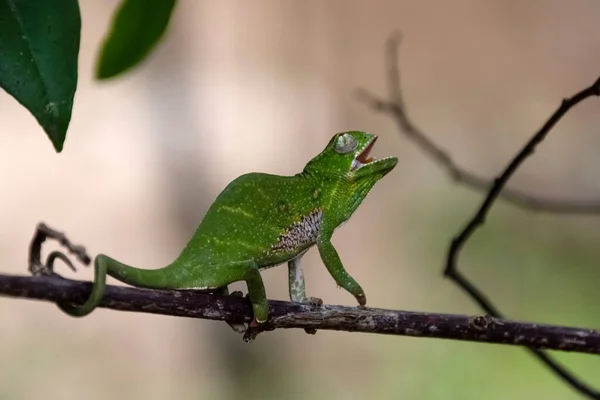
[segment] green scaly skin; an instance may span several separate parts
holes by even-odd
[[[376,183],[393,169],[399,160],[394,156],[376,160],[366,158],[377,136],[364,132],[352,131],[335,134],[323,151],[307,163],[303,171],[293,176],[280,176],[261,173],[245,174],[232,181],[217,197],[187,245],[172,263],[162,268],[151,270],[134,268],[102,254],[94,259],[95,277],[91,295],[83,305],[57,304],[63,311],[72,316],[85,316],[99,305],[104,293],[107,274],[125,283],[138,287],[160,289],[211,289],[220,294],[227,294],[227,284],[245,280],[253,309],[253,320],[248,330],[258,330],[268,318],[268,302],[260,271],[288,262],[290,299],[295,302],[320,303],[320,299],[306,297],[304,279],[301,263],[302,256],[311,247],[316,245],[323,262],[336,283],[354,296],[360,305],[366,305],[366,296],[360,285],[347,273],[331,241],[334,230],[348,220]],[[229,324],[236,330],[243,330],[243,324]]]

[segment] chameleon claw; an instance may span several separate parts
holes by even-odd
[[[313,297],[309,297],[304,299],[300,302],[303,304],[307,304],[313,306],[320,306],[323,304],[323,300],[321,298]]]
[[[324,301],[320,298],[314,297],[310,297],[306,299],[305,300],[306,303],[317,307],[322,305]],[[317,333],[317,329],[313,328],[305,328],[304,330],[307,334],[311,335],[315,335]]]
[[[322,305],[323,304],[323,300],[319,298],[315,297],[310,297],[303,299],[300,303],[302,304],[306,304],[311,306],[318,307]],[[305,328],[304,330],[307,334],[311,335],[315,335],[317,333],[317,329],[313,328]]]
[[[367,300],[365,295],[361,293],[362,294],[356,295],[356,298],[360,306],[366,306]]]
[[[247,331],[246,326],[244,323],[240,323],[228,322],[227,323],[236,333],[240,333],[241,334],[246,332]]]
[[[237,333],[238,333],[242,334],[246,332],[247,328],[246,329],[246,324],[242,322],[232,321],[226,321],[227,325],[228,325]],[[241,291],[234,291],[230,293],[226,292],[228,297],[229,296],[243,298],[244,296],[243,292]]]
[[[257,335],[264,330],[265,325],[265,321],[260,322],[255,319],[253,319],[251,323],[248,326],[244,335],[243,340],[247,343],[249,343],[255,339],[256,339]]]

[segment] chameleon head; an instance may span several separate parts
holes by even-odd
[[[387,157],[379,159],[369,156],[377,139],[377,135],[359,131],[340,132],[333,136],[324,150],[306,165],[310,169],[324,175],[341,175],[350,180],[365,179],[370,179],[376,181],[380,179],[392,170],[396,165],[398,161],[397,157]]]

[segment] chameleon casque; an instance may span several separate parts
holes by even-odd
[[[360,305],[366,305],[366,296],[360,285],[347,273],[331,241],[334,230],[349,219],[377,182],[392,170],[399,160],[395,157],[376,159],[368,157],[377,138],[374,134],[357,131],[334,134],[323,151],[307,163],[302,172],[292,176],[281,176],[262,173],[247,173],[233,180],[217,197],[186,246],[172,263],[159,269],[140,269],[129,266],[103,254],[97,255],[94,260],[95,275],[91,296],[82,305],[58,303],[60,309],[72,316],[85,316],[97,307],[104,294],[107,274],[127,284],[138,287],[160,289],[210,289],[219,294],[228,295],[228,284],[245,280],[253,311],[253,319],[246,330],[244,324],[229,323],[236,331],[259,331],[268,318],[268,302],[260,270],[287,263],[289,271],[289,297],[294,302],[320,303],[320,299],[306,297],[301,259],[308,249],[316,245],[323,263],[337,284],[354,296]]]

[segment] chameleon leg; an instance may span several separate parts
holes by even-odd
[[[290,299],[292,302],[305,303],[316,305],[320,305],[323,303],[322,299],[311,297],[310,298],[306,297],[305,288],[305,281],[301,262],[302,258],[302,254],[288,262],[289,290]],[[312,328],[306,328],[305,332],[309,334],[316,334],[316,329]]]
[[[210,267],[217,278],[214,277],[210,278],[204,277],[198,279],[188,286],[218,287],[218,291],[224,292],[223,286],[227,286],[231,282],[243,281],[247,284],[248,296],[252,304],[253,312],[253,319],[249,326],[257,327],[263,325],[268,318],[268,304],[265,289],[262,278],[255,262],[251,260],[247,260],[214,265]]]
[[[227,296],[231,295],[234,296],[241,295],[241,292],[234,292],[230,294],[227,286],[223,286],[215,290],[214,292],[216,295]],[[239,333],[243,333],[246,331],[246,327],[244,323],[238,323],[227,321],[226,322],[235,332]]]
[[[322,304],[322,300],[315,297],[307,297],[305,291],[305,281],[301,261],[303,256],[299,256],[288,262],[288,274],[289,292],[290,300],[293,302],[306,303],[318,305]]]
[[[249,268],[246,272],[244,279],[247,285],[248,293],[253,309],[253,321],[249,324],[244,337],[244,341],[248,342],[252,341],[261,330],[268,318],[268,303],[265,288],[259,270],[254,268]]]
[[[362,288],[346,271],[340,259],[338,254],[330,240],[330,237],[320,237],[317,243],[318,248],[321,258],[329,272],[339,286],[343,288],[353,295],[361,306],[366,305],[366,297]]]
[[[251,324],[258,325],[264,324],[268,318],[268,305],[265,288],[260,274],[257,269],[252,268],[248,270],[244,279],[248,288],[248,292],[253,308],[253,320]]]

